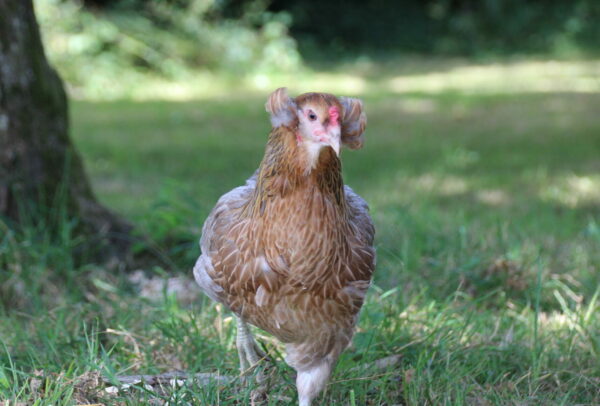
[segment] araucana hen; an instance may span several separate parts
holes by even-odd
[[[322,93],[306,93],[292,99],[284,87],[271,94],[266,104],[266,110],[270,113],[272,126],[264,157],[257,172],[242,186],[234,189],[221,197],[204,224],[200,244],[202,252],[194,267],[194,278],[209,297],[225,305],[236,314],[238,322],[237,346],[243,371],[263,357],[248,328],[247,323],[257,326],[285,343],[287,363],[297,370],[297,387],[300,406],[308,406],[325,386],[341,352],[349,345],[375,267],[374,228],[365,201],[343,183],[339,156],[341,144],[355,150],[362,147],[366,118],[361,100]]]

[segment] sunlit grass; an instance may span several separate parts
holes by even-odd
[[[420,92],[437,94],[445,92],[463,92],[469,94],[510,94],[523,92],[530,93],[574,92],[589,93],[597,93],[600,89],[600,62],[596,61],[575,62],[561,61],[522,61],[524,62],[477,64],[456,67],[441,71],[410,75],[399,75],[389,80],[388,85],[391,90],[400,94],[414,92]]]
[[[549,94],[564,92],[591,94],[600,92],[600,60],[574,61],[521,60],[489,63],[476,63],[457,60],[453,61],[443,60],[415,65],[412,58],[399,58],[394,63],[389,62],[382,67],[376,62],[360,62],[326,72],[303,67],[288,73],[252,73],[238,76],[219,74],[207,71],[199,71],[183,75],[178,81],[151,74],[134,76],[122,81],[99,84],[93,91],[81,93],[74,89],[73,96],[96,100],[130,99],[140,101],[157,100],[184,101],[235,98],[241,95],[260,95],[279,87],[288,87],[294,92],[319,91],[360,96],[384,94],[407,96],[414,94],[441,95],[448,93],[458,93],[466,95],[509,95],[517,93]],[[432,104],[414,98],[400,102],[417,111],[430,112]]]
[[[587,206],[600,206],[600,175],[596,174],[585,176],[578,176],[574,174],[570,174],[553,182],[541,191],[540,195],[542,199],[565,205],[569,207]]]

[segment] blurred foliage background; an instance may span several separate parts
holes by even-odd
[[[209,72],[217,71],[234,76],[258,72],[292,71],[300,67],[301,61],[295,42],[287,32],[291,21],[289,14],[270,12],[264,2],[251,2],[246,5],[235,20],[226,17],[227,3],[209,0],[169,1],[158,0],[144,1],[127,0],[121,1],[36,0],[35,5],[50,60],[55,64],[70,87],[74,96],[107,97],[123,95],[132,81],[149,78],[184,81],[202,70]]]
[[[519,53],[567,54],[597,49],[600,28],[596,22],[600,16],[600,4],[593,0],[562,1],[558,0],[427,0],[423,1],[405,0],[344,1],[292,0],[274,0],[269,10],[281,12],[287,9],[292,17],[292,35],[299,40],[302,53],[326,49],[341,54],[379,54],[393,51],[445,55],[464,55],[481,57]]]
[[[139,80],[159,82],[167,80],[197,81],[200,87],[219,81],[236,80],[258,74],[294,73],[309,66],[322,68],[341,61],[369,62],[394,57],[426,56],[465,57],[481,61],[522,55],[567,58],[597,55],[600,42],[600,2],[593,0],[559,1],[479,0],[374,0],[370,1],[264,0],[36,0],[36,7],[49,56],[69,85],[73,97],[114,98],[129,95]],[[210,75],[219,72],[218,79]]]

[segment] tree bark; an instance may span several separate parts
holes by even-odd
[[[85,236],[86,245],[123,256],[128,250],[128,235],[132,228],[129,224],[99,204],[96,200],[87,179],[82,162],[69,137],[67,97],[61,79],[47,62],[33,8],[32,0],[0,0],[0,218],[5,217],[14,225],[28,221],[46,221],[49,227],[57,227],[57,218],[77,219],[76,233]]]

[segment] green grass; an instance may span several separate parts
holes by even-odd
[[[378,265],[374,284],[363,311],[353,346],[345,352],[319,404],[394,405],[592,405],[600,403],[600,303],[600,161],[599,76],[588,69],[597,62],[537,64],[539,75],[531,75],[529,64],[476,67],[438,63],[423,67],[355,67],[343,75],[336,71],[308,76],[302,90],[334,90],[341,94],[355,93],[364,100],[369,119],[365,149],[343,152],[345,180],[370,203],[377,230]],[[97,401],[109,404],[146,404],[157,395],[176,404],[248,404],[249,389],[239,385],[203,388],[193,384],[164,390],[158,395],[137,388],[113,398],[102,392],[95,393],[97,374],[109,377],[119,374],[156,373],[176,369],[237,374],[234,323],[227,312],[204,297],[186,304],[165,293],[155,300],[144,299],[124,278],[92,265],[75,268],[68,252],[79,243],[69,237],[70,224],[65,222],[60,245],[48,243],[43,226],[20,233],[7,230],[0,240],[0,250],[7,272],[3,278],[0,318],[0,398],[39,404],[71,404]],[[218,96],[186,95],[187,101],[154,101],[72,102],[73,135],[101,200],[129,218],[155,241],[155,251],[173,263],[170,269],[149,268],[148,273],[190,275],[202,222],[220,195],[243,182],[260,162],[269,126],[263,107],[267,92],[248,85],[242,91]],[[294,398],[293,375],[280,356],[281,348],[271,338],[258,334],[276,360],[283,381],[272,393]],[[390,354],[402,354],[401,364],[385,372],[360,368]],[[281,79],[270,79],[268,86],[275,88]]]

